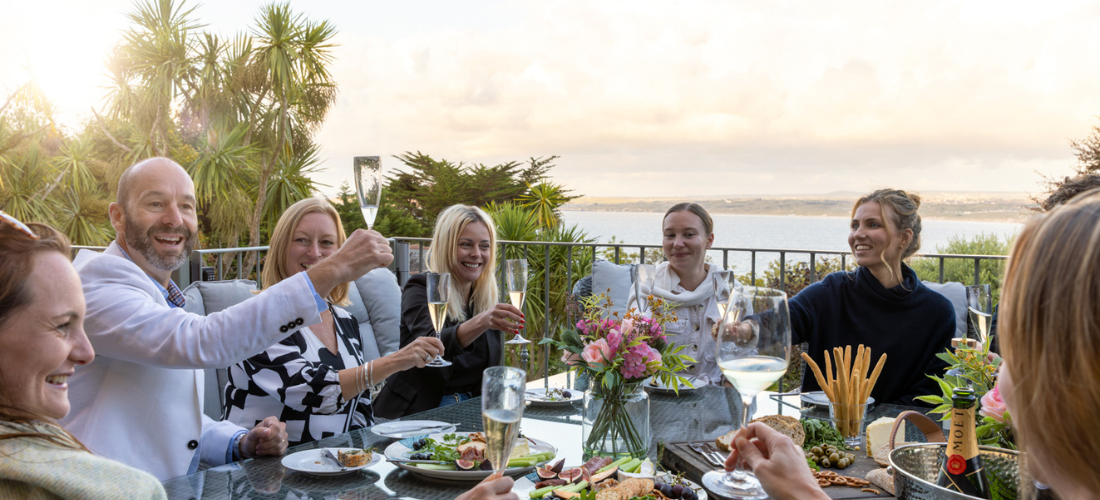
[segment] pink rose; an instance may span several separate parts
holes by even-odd
[[[598,346],[599,350],[605,361],[610,362],[614,357],[614,351],[605,339],[600,339],[593,343]]]
[[[1004,423],[1004,414],[1007,409],[999,391],[999,386],[995,385],[992,390],[986,393],[981,399],[981,408],[979,412],[981,415],[989,417],[1000,423]]]
[[[584,347],[582,354],[582,359],[590,365],[602,361],[602,355],[600,351],[600,346],[593,343]]]
[[[561,362],[565,363],[570,366],[577,364],[575,363],[581,359],[581,356],[569,351],[565,351],[561,359]]]
[[[620,333],[624,336],[628,336],[632,332],[634,328],[634,321],[628,318],[621,321]]]

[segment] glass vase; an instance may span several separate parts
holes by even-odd
[[[585,461],[594,456],[610,457],[617,460],[624,457],[643,458],[647,455],[651,438],[649,398],[640,383],[620,384],[609,388],[602,385],[601,381],[593,384],[590,390],[585,393],[582,426],[582,442]]]

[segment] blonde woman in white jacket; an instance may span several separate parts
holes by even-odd
[[[715,343],[710,332],[722,317],[718,302],[725,302],[729,298],[728,272],[705,262],[706,250],[712,246],[714,238],[712,217],[697,203],[681,203],[669,208],[663,219],[663,248],[667,261],[659,264],[652,278],[642,276],[631,288],[627,307],[647,313],[648,305],[644,299],[650,295],[661,298],[667,303],[675,304],[678,322],[665,325],[668,340],[686,348],[681,352],[695,359],[696,363],[681,375],[696,379],[691,383],[697,387],[704,385],[722,385],[723,379],[715,358]]]

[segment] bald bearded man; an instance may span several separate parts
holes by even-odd
[[[286,453],[286,428],[272,416],[249,431],[227,422],[215,422],[203,414],[203,369],[229,366],[266,349],[304,325],[316,324],[327,305],[321,298],[339,283],[351,281],[393,260],[387,241],[377,232],[356,230],[336,253],[304,272],[287,279],[254,298],[207,317],[183,311],[183,296],[170,278],[171,272],[186,261],[198,238],[195,187],[185,170],[168,158],[150,158],[128,168],[120,178],[116,202],[109,206],[109,215],[117,237],[103,253],[82,250],[73,262],[80,276],[87,304],[85,329],[98,357],[93,364],[78,367],[69,380],[72,410],[62,424],[95,453],[152,473],[161,480],[196,472],[200,460],[213,466],[257,455],[276,455]]]

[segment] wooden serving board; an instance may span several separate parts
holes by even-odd
[[[708,442],[713,445],[713,441],[683,441],[666,443],[659,459],[661,464],[667,469],[678,472],[683,472],[687,478],[701,485],[701,476],[706,472],[718,469],[689,447],[690,443],[701,443]],[[856,456],[854,464],[842,470],[833,468],[823,469],[834,471],[843,476],[864,478],[868,472],[879,467],[871,458],[865,456],[865,452],[857,450],[852,452]],[[871,486],[880,491],[878,495],[861,491],[861,489],[844,486],[832,486],[824,489],[830,498],[839,499],[878,498],[895,498],[880,488]],[[713,494],[708,489],[708,494],[713,498],[723,498]]]

